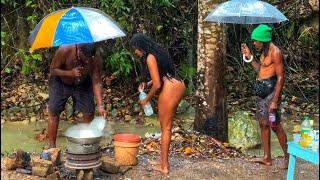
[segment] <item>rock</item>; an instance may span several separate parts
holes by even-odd
[[[40,159],[47,160],[51,161],[51,158],[50,153],[46,152],[44,152],[44,151],[40,153]]]
[[[126,122],[130,122],[132,119],[133,118],[129,115],[125,115],[125,117],[124,121]]]
[[[26,99],[28,96],[29,95],[25,92],[24,92],[22,93],[21,94],[21,98]]]
[[[16,172],[24,174],[30,174],[33,172],[29,169],[18,168],[17,167]]]
[[[130,170],[131,168],[132,170],[132,166],[120,166],[119,172],[122,174],[123,174]]]
[[[240,147],[244,149],[252,148],[260,144],[260,140],[258,130],[258,125],[255,124],[256,122],[250,118],[249,113],[243,111],[239,111],[235,113],[234,117],[229,118],[228,121],[228,135],[229,143],[234,146],[238,148],[240,148]]]
[[[309,0],[309,5],[311,6],[312,10],[318,12],[319,10],[319,0]]]
[[[113,118],[117,116],[118,114],[117,110],[116,109],[112,109],[112,112],[111,110],[110,114]]]
[[[147,126],[152,126],[159,127],[160,125],[160,123],[155,115],[154,117],[152,116],[148,116],[150,117],[145,117],[145,120],[144,125]]]
[[[45,93],[38,93],[39,97],[40,96],[45,100],[47,100],[49,98],[49,94]]]
[[[52,148],[45,150],[42,152],[49,153],[51,161],[53,164],[54,165],[60,165],[61,163],[61,149],[57,148]]]
[[[133,112],[135,113],[139,113],[141,110],[141,108],[139,104],[134,104],[133,107]]]
[[[120,164],[114,160],[114,159],[107,156],[103,156],[101,157],[102,165],[101,164],[100,169],[106,172],[114,174],[118,173],[120,168]]]
[[[60,180],[61,179],[58,172],[57,171],[51,174],[46,177],[47,180]]]
[[[24,168],[28,166],[29,166],[30,162],[30,155],[27,153],[21,150],[17,150],[10,156],[5,158],[4,161],[4,166],[6,170],[13,170],[17,168]]]
[[[34,116],[33,115],[30,119],[30,122],[36,122],[37,120],[38,119]]]
[[[32,175],[43,177],[47,177],[46,176],[53,173],[54,172],[53,169],[53,163],[50,161],[41,159],[37,157],[36,157],[32,159]]]
[[[93,170],[87,169],[89,170],[84,170],[83,180],[93,180]]]
[[[17,168],[17,165],[15,163],[15,159],[10,159],[12,158],[5,157],[3,161],[5,169],[6,170],[13,170]]]

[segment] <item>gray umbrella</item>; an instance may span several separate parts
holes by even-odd
[[[232,0],[219,4],[205,19],[205,21],[209,21],[219,23],[243,24],[251,24],[272,23],[277,23],[288,20],[278,9],[268,3],[256,0]]]

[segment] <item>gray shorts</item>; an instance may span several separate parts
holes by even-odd
[[[257,110],[256,113],[256,117],[258,121],[264,120],[268,120],[269,118],[269,107],[273,97],[274,93],[272,93],[263,99],[258,96],[257,97],[256,102],[256,106]],[[277,123],[281,122],[281,116],[279,110],[280,112],[280,102],[279,100],[278,107],[275,111],[276,115],[276,123],[279,124]]]
[[[64,84],[60,78],[61,77],[54,76],[50,76],[49,81],[49,99],[48,106],[49,112],[58,115],[65,109],[65,105],[69,97],[72,97],[73,105],[74,109],[79,111],[83,113],[93,113],[95,110],[94,98],[91,79],[89,76],[79,85],[75,85],[73,86]]]

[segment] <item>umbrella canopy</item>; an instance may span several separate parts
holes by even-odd
[[[272,23],[277,23],[288,20],[278,9],[268,3],[256,0],[232,0],[219,4],[205,19],[205,21],[209,21],[219,23],[243,24],[251,24]]]
[[[31,45],[30,51],[41,48],[45,48],[59,46],[68,44],[72,44],[91,43],[113,38],[122,37],[126,35],[115,22],[106,14],[98,9],[81,7],[73,7],[67,9],[59,10],[52,13],[43,18],[36,26],[29,37],[29,42]]]

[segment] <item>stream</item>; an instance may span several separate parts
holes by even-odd
[[[20,148],[28,152],[35,152],[39,153],[48,144],[45,142],[41,142],[35,139],[36,134],[39,134],[43,129],[47,127],[47,121],[43,120],[42,121],[32,122],[34,123],[12,122],[6,122],[1,125],[1,153],[6,154],[10,153],[16,149]],[[133,124],[108,122],[111,126],[115,134],[120,133],[134,133],[144,137],[146,133],[160,133],[160,128],[159,123],[156,116],[151,116],[148,121],[153,121],[152,125],[145,126]],[[68,127],[74,125],[74,123],[67,121],[60,120],[57,138],[57,146],[63,150],[67,149],[66,148],[66,140],[64,134]],[[292,141],[293,127],[300,124],[300,121],[293,121],[291,117],[283,117],[282,124],[287,134],[288,141]],[[271,147],[272,157],[282,156],[283,153],[275,133],[271,132]],[[192,125],[193,121],[192,115],[183,116],[178,114],[178,118],[183,119],[184,124],[183,128],[188,129],[192,129]],[[245,150],[244,153],[248,155],[263,156],[263,150],[261,146],[255,149]],[[100,144],[102,146],[110,144],[112,140],[111,134],[105,134],[102,139]],[[319,122],[316,117],[313,117],[314,121],[313,129],[319,129]]]

